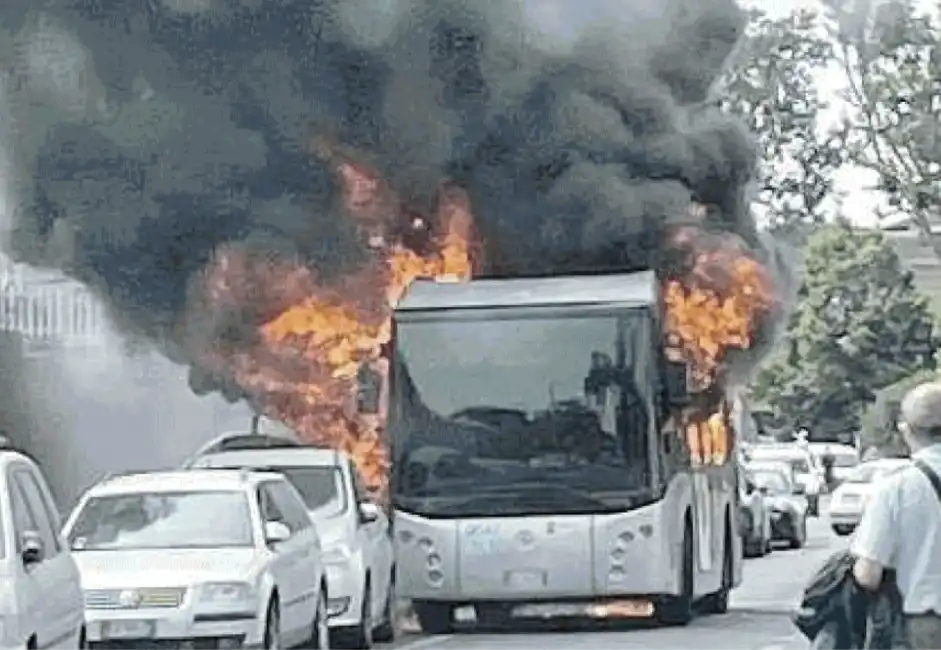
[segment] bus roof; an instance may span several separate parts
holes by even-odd
[[[623,305],[652,305],[658,302],[658,284],[652,271],[624,274],[536,278],[484,279],[467,282],[437,282],[425,280],[413,283],[395,309],[399,312],[445,309],[478,308],[494,307],[614,304]]]

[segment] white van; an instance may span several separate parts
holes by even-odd
[[[46,481],[36,463],[23,454],[6,449],[0,451],[0,580],[7,588],[0,590],[0,648],[87,648],[84,620],[84,600],[78,567],[60,533],[62,520]]]

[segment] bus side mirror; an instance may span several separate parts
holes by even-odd
[[[688,369],[687,364],[683,362],[667,361],[665,365],[664,374],[664,385],[666,396],[668,403],[671,408],[683,407],[688,405],[690,400]]]

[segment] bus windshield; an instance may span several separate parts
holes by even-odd
[[[641,311],[530,310],[477,310],[397,322],[395,360],[389,427],[394,449],[393,496],[397,507],[431,516],[481,516],[621,510],[652,489],[651,381],[654,358],[645,311]]]

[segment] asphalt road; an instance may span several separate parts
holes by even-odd
[[[658,648],[662,650],[687,650],[695,647],[734,650],[804,650],[809,645],[789,621],[789,613],[796,604],[806,580],[828,555],[847,544],[846,540],[834,536],[825,516],[810,520],[807,545],[801,550],[778,549],[764,558],[746,560],[743,584],[733,592],[729,614],[699,617],[685,628],[652,628],[636,627],[628,629],[603,630],[589,627],[563,631],[540,629],[500,633],[467,633],[433,637],[406,634],[394,645],[401,650],[533,650],[557,647],[612,648],[621,650]]]

